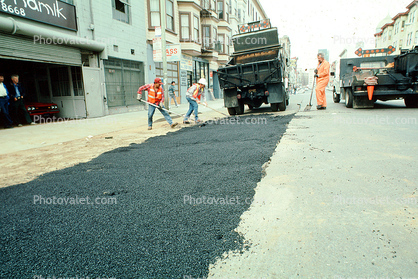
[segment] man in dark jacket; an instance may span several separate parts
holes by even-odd
[[[9,94],[6,85],[2,82],[4,82],[4,75],[0,73],[0,110],[5,122],[5,128],[12,128],[12,121],[9,115]]]
[[[12,81],[8,87],[9,94],[10,98],[10,111],[12,115],[13,121],[19,125],[17,126],[22,126],[23,121],[22,120],[24,117],[25,122],[29,124],[35,124],[30,117],[29,113],[28,113],[24,104],[25,90],[23,86],[19,82],[19,75],[12,75],[11,78]]]

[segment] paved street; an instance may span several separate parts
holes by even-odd
[[[105,153],[92,161],[44,175],[28,183],[0,189],[1,211],[0,223],[2,254],[0,278],[32,278],[36,276],[103,276],[121,278],[364,278],[372,277],[411,278],[418,275],[416,222],[417,210],[417,163],[418,109],[405,109],[403,102],[378,103],[375,109],[365,110],[348,109],[342,104],[334,104],[328,95],[328,110],[303,112],[309,97],[307,93],[291,96],[291,104],[286,112],[270,113],[266,107],[240,117],[240,125],[213,121],[201,126],[186,127],[176,132],[152,138],[141,144],[134,144]],[[17,131],[22,133],[37,126],[29,126]],[[261,118],[267,121],[248,124]],[[85,197],[94,204],[86,205]]]

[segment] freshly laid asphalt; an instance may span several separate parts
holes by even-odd
[[[261,115],[240,117],[241,124],[224,122],[188,127],[168,135],[151,138],[139,145],[135,144],[108,152],[91,161],[66,169],[46,174],[31,182],[0,189],[0,228],[1,260],[0,278],[80,277],[149,278],[202,278],[208,275],[209,265],[214,263],[222,254],[243,248],[243,239],[234,229],[238,227],[240,217],[249,207],[255,192],[255,188],[262,177],[264,164],[268,162],[293,116]],[[54,196],[57,203],[65,199],[89,197],[91,203],[97,198],[116,198],[117,204],[49,204]],[[265,122],[254,124],[245,124],[246,119],[265,118]],[[40,196],[46,200],[35,202]]]

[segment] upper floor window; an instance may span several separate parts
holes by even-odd
[[[129,24],[130,22],[130,7],[129,0],[112,0],[112,5],[113,19],[120,20],[118,21],[124,22]]]
[[[209,10],[210,8],[210,4],[209,0],[201,0],[201,7],[204,9]]]
[[[180,23],[181,29],[180,27],[181,40],[184,41],[189,41],[190,39],[190,14],[188,13],[180,13]]]
[[[226,19],[226,17],[224,17],[224,4],[223,0],[218,0],[218,4],[217,11],[219,20],[220,19]]]
[[[167,22],[167,29],[174,31],[174,5],[173,0],[167,0],[166,3]]]
[[[216,12],[216,0],[211,0],[211,2],[210,9]]]
[[[160,21],[160,9],[159,0],[149,0],[150,6],[150,27],[152,27],[161,26]]]
[[[199,18],[195,15],[194,14],[194,19],[193,26],[194,38],[195,42],[199,42],[200,38],[200,25]]]

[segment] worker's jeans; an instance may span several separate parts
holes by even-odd
[[[196,101],[188,97],[186,97],[186,98],[189,103],[189,109],[185,116],[184,121],[187,121],[192,113],[194,112],[195,116],[195,119],[197,122],[198,118],[198,105]]]
[[[155,111],[157,108],[151,105],[149,105],[148,112],[148,127],[152,127],[153,120],[153,116]],[[157,109],[162,113],[162,114],[168,123],[171,125],[173,124],[172,119],[168,113],[164,110],[160,108]]]

